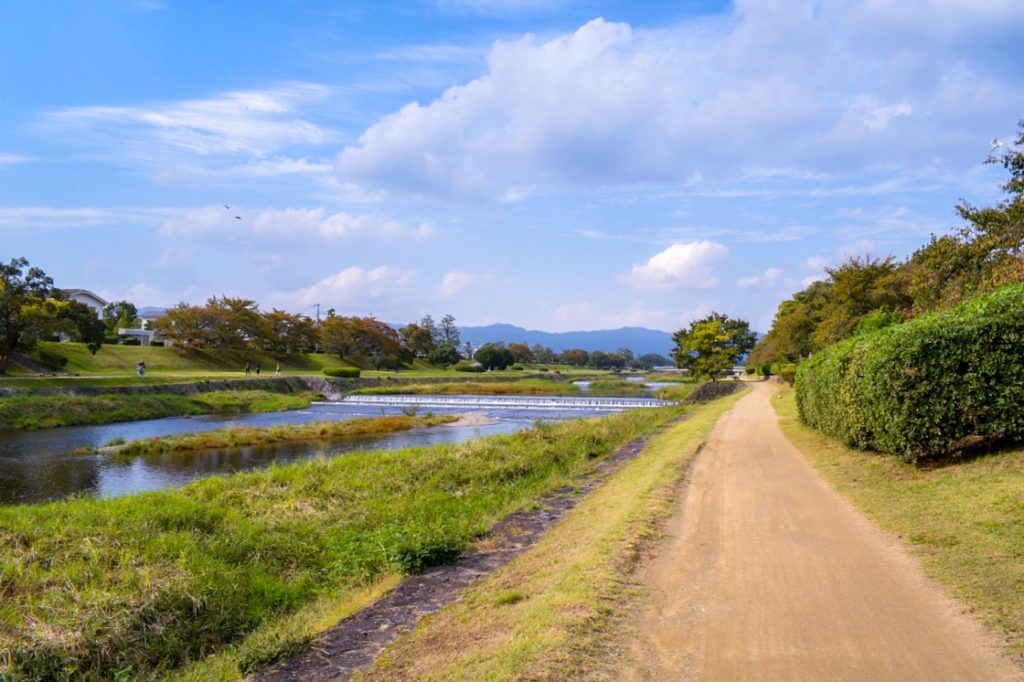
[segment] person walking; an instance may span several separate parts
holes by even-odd
[[[249,361],[246,361],[244,367],[244,372],[246,376],[249,376],[251,371],[251,365]]]
[[[261,363],[258,362],[255,367],[255,372],[256,376],[259,376],[261,371]]]
[[[277,363],[276,366],[275,371],[275,375],[278,375],[278,377],[281,373],[281,368],[280,363]]]

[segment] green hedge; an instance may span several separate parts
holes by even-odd
[[[339,368],[327,368],[323,369],[323,373],[327,376],[345,378],[358,378],[362,372],[359,368],[351,367],[341,367]]]
[[[944,455],[973,446],[1010,443],[1024,440],[1024,284],[1015,284],[965,303],[949,311],[926,316],[832,345],[800,365],[796,378],[796,396],[800,417],[805,423],[852,446],[894,454],[909,462],[928,456]]]

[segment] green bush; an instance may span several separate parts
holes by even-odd
[[[127,346],[141,346],[141,341],[137,338],[127,338],[122,341],[121,344]]]
[[[361,373],[361,369],[354,367],[342,367],[338,368],[327,368],[323,369],[323,373],[327,376],[345,378],[358,378]]]
[[[485,368],[479,363],[466,360],[461,360],[453,366],[454,371],[481,373],[485,371]]]
[[[104,337],[104,345],[116,345],[121,341],[116,335],[111,337]]]
[[[801,419],[809,425],[852,446],[894,454],[910,462],[922,457],[947,455],[966,448],[1024,441],[1024,284],[1015,284],[965,303],[950,311],[930,315],[838,343],[801,364],[796,375],[797,403]]]
[[[760,366],[760,372],[763,376],[767,378],[772,376],[772,371],[771,367],[772,367],[771,363],[765,363]]]
[[[521,364],[519,363],[515,363],[508,368],[509,370],[518,371],[524,371],[525,367]]]
[[[780,363],[776,370],[776,374],[785,381],[788,385],[793,386],[795,382],[795,378],[797,370],[797,365],[790,363]]]

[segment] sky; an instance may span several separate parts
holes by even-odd
[[[983,164],[994,138],[1010,141],[1024,112],[1024,3],[1017,0],[738,0],[732,3],[709,0],[371,0],[363,1],[39,0],[0,7],[0,260],[23,256],[65,288],[82,288],[141,307],[203,302],[214,294],[251,298],[261,306],[313,315],[316,307],[398,323],[451,313],[462,326],[504,322],[551,332],[639,326],[672,331],[714,310],[766,330],[779,303],[849,256],[906,257],[930,238],[957,227],[956,202],[988,205],[1000,200],[1001,168]]]

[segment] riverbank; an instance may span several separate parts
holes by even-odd
[[[0,558],[0,650],[11,652],[7,671],[26,681],[64,676],[111,677],[125,669],[138,679],[171,672],[187,661],[222,650],[219,670],[232,670],[236,679],[296,649],[311,638],[310,623],[372,593],[396,573],[413,573],[450,560],[498,519],[572,480],[622,444],[668,421],[679,409],[628,411],[603,418],[542,425],[528,431],[447,446],[372,452],[311,461],[251,473],[203,479],[180,488],[108,500],[82,499],[0,508],[0,545],[8,549]]]
[[[166,435],[86,450],[83,454],[95,452],[121,458],[168,453],[178,453],[275,444],[286,442],[309,441],[384,434],[413,428],[456,424],[461,417],[454,415],[439,415],[429,414],[421,416],[396,415],[392,416],[315,422],[303,424],[291,424],[269,427],[230,428],[194,433]]]
[[[297,393],[280,393],[263,390],[227,390],[203,392],[192,395],[180,395],[172,393],[157,393],[127,396],[123,394],[103,394],[92,396],[56,396],[17,395],[0,398],[0,430],[24,430],[76,425],[104,424],[174,416],[209,414],[233,414],[301,409],[308,406],[318,395],[310,390]]]
[[[549,379],[520,379],[513,381],[489,382],[485,383],[478,380],[459,382],[417,383],[399,383],[393,380],[381,385],[359,388],[349,392],[354,395],[375,395],[379,394],[392,395],[542,395],[557,396],[580,395],[580,388],[570,383],[563,383]]]

